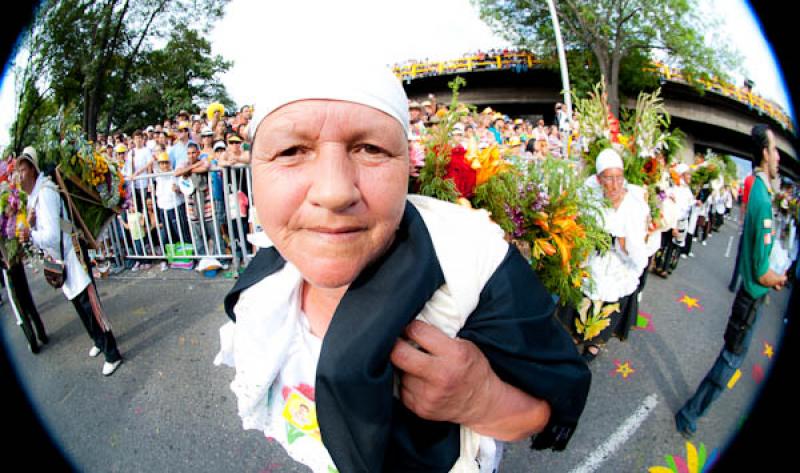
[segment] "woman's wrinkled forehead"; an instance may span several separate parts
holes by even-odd
[[[284,146],[289,141],[297,140],[319,142],[337,141],[344,142],[354,140],[368,140],[374,143],[380,143],[399,155],[407,153],[407,138],[403,129],[393,117],[379,110],[360,104],[336,100],[318,100],[302,100],[285,105],[276,110],[263,120],[254,136],[250,150],[256,156],[267,150]]]

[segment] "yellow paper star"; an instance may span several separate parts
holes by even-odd
[[[764,343],[764,349],[763,354],[766,356],[771,359],[774,353],[773,348],[769,343],[765,342]]]
[[[618,366],[616,372],[622,375],[623,379],[627,379],[628,376],[635,372],[635,370],[630,366],[629,362],[624,362],[626,363],[620,364]]]
[[[690,311],[694,308],[698,308],[702,309],[702,306],[698,303],[698,299],[694,298],[691,297],[685,294],[677,301],[686,305],[688,310]]]

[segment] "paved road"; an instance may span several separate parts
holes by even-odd
[[[218,327],[223,323],[222,298],[233,282],[227,278],[206,279],[194,273],[172,270],[162,273],[155,269],[145,273],[129,273],[99,282],[99,289],[126,362],[108,379],[100,375],[102,360],[86,356],[91,344],[73,310],[60,293],[46,286],[40,274],[28,275],[51,340],[39,355],[31,355],[5,306],[1,325],[9,359],[15,363],[20,385],[29,395],[44,426],[67,457],[85,472],[300,472],[308,469],[293,463],[282,450],[254,431],[243,431],[236,415],[235,399],[227,386],[234,376],[231,369],[211,365],[218,346]],[[685,440],[674,431],[672,416],[697,385],[717,355],[733,295],[726,290],[736,251],[736,223],[730,222],[704,246],[696,245],[696,258],[683,260],[668,281],[651,275],[640,308],[652,319],[652,331],[636,330],[625,344],[614,340],[591,367],[594,376],[589,401],[577,432],[565,452],[533,452],[522,442],[507,445],[502,472],[561,471],[644,472],[651,466],[666,465],[665,454],[686,458]],[[743,419],[761,384],[758,372],[768,373],[773,360],[762,354],[766,342],[778,349],[783,327],[782,316],[788,292],[771,294],[737,384],[720,398],[700,424],[694,445],[704,444],[708,452],[723,449]],[[31,447],[27,436],[34,423],[23,420],[14,424],[20,440],[10,445]],[[702,309],[689,310],[677,300],[684,294],[697,299]],[[626,361],[634,371],[626,378],[616,371]],[[12,410],[23,416],[26,410],[15,406]]]

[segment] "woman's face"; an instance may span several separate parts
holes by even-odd
[[[367,265],[381,255],[391,243],[404,211],[408,174],[408,143],[400,124],[387,114],[367,106],[348,102],[324,100],[304,100],[285,105],[267,116],[260,124],[253,143],[253,159],[254,197],[260,222],[282,256],[297,266],[307,282],[318,287],[334,288],[349,285]]]

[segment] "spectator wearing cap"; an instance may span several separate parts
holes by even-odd
[[[151,152],[154,156],[158,151],[158,141],[157,143],[155,128],[151,125],[146,127],[146,140],[145,145]]]
[[[172,172],[168,154],[162,151],[157,155],[158,173],[155,186],[156,206],[159,213],[159,219],[163,223],[160,229],[160,241],[165,245],[189,240],[189,232],[184,219],[180,219],[184,198],[177,186],[177,180]],[[162,270],[166,269],[162,262]]]
[[[249,150],[243,150],[243,139],[237,134],[229,134],[228,139],[228,147],[222,159],[221,166],[247,165],[250,163],[251,155]],[[242,199],[246,200],[248,185],[246,181],[246,176],[245,169],[239,168],[231,168],[229,171],[229,187],[228,198],[237,203]],[[243,229],[247,227],[246,216],[247,218],[247,204],[238,205],[230,204],[227,208],[233,222],[233,230],[235,238],[240,239],[237,241],[243,241],[244,236],[239,234],[239,223],[235,219],[242,219],[241,224]],[[237,245],[237,252],[240,250]]]
[[[250,152],[242,150],[243,140],[237,133],[229,133],[227,140],[227,149],[219,164],[222,166],[227,166],[239,164],[249,164],[251,159]]]
[[[211,196],[208,179],[208,173],[211,162],[207,159],[199,159],[200,151],[197,143],[189,142],[187,148],[188,159],[184,166],[175,170],[174,174],[178,177],[191,182],[191,191],[184,194],[186,203],[188,221],[191,226],[191,231],[196,255],[208,255],[208,240],[214,237]]]
[[[184,110],[182,110],[175,116],[180,124],[180,122],[191,123],[191,117],[188,111]]]
[[[409,112],[410,124],[413,125],[423,121],[423,112],[422,107],[420,103],[416,101],[410,101],[409,106]]]
[[[200,159],[204,159],[209,156],[213,156],[213,145],[214,143],[213,132],[211,128],[206,126],[201,130],[200,153]]]
[[[126,158],[128,150],[124,144],[121,143],[116,145],[113,149],[113,159],[117,164],[118,168],[120,166],[124,169],[126,162]]]
[[[227,219],[223,185],[222,173],[220,167],[226,165],[227,146],[224,141],[216,141],[213,147],[213,154],[204,158],[208,161],[209,167],[208,177],[210,181],[210,185],[213,207],[213,216],[216,221],[215,236],[220,242],[223,234],[228,233],[225,231]],[[241,139],[239,138],[238,142],[240,147]]]
[[[190,127],[188,122],[180,122],[178,125],[178,140],[173,144],[171,149],[168,152],[172,168],[177,170],[185,166],[188,160],[188,153],[187,155],[190,132]]]
[[[424,119],[428,123],[435,114],[435,106],[431,100],[425,100],[421,103]]]

